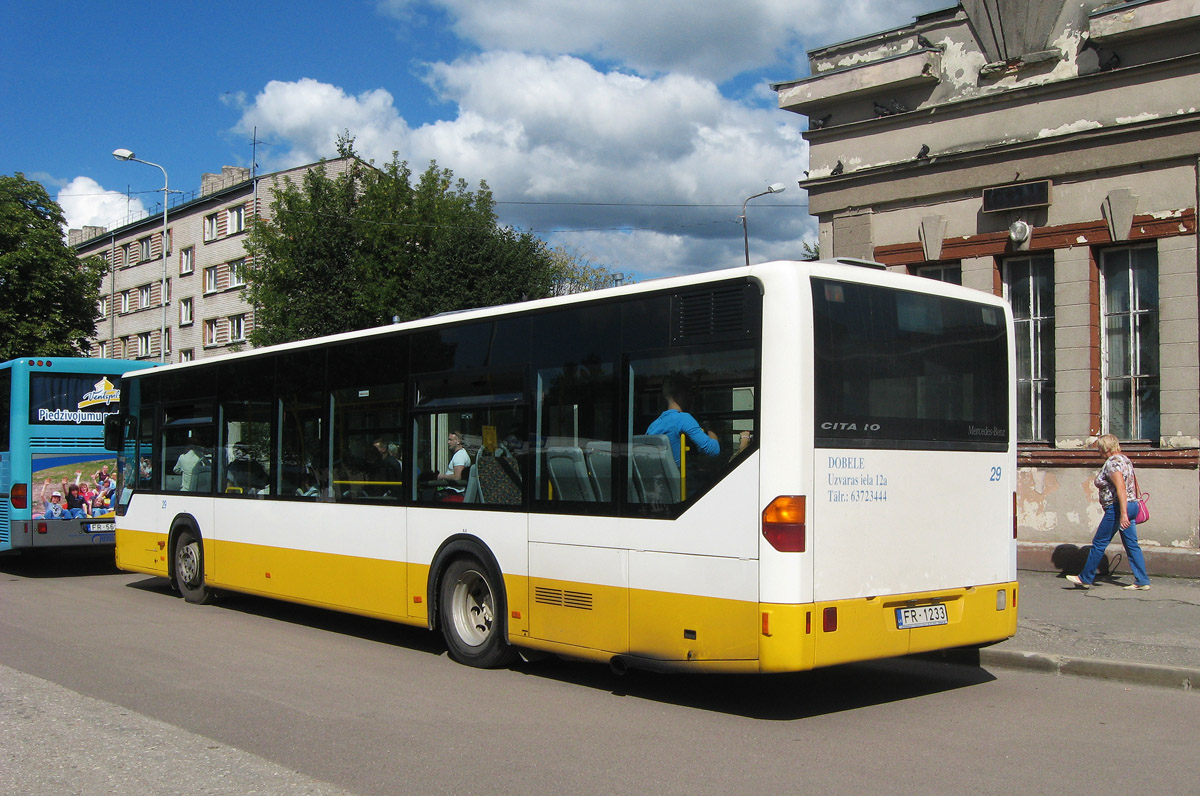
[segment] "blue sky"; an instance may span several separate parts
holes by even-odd
[[[358,0],[173,3],[9,3],[0,14],[0,174],[23,173],[42,182],[65,209],[71,226],[106,225],[153,207],[161,196],[161,171],[145,165],[117,162],[109,153],[123,147],[168,169],[172,189],[196,190],[203,172],[219,172],[222,165],[250,166],[255,129],[260,173],[333,156],[337,134],[348,129],[363,155],[383,163],[396,151],[419,172],[433,159],[473,184],[486,179],[496,197],[501,220],[639,279],[736,265],[742,261],[740,202],[775,181],[789,186],[785,193],[756,199],[749,213],[752,261],[802,256],[801,240],[816,240],[804,193],[795,186],[807,164],[803,117],[779,110],[769,83],[806,76],[805,50],[905,24],[915,15],[954,4],[945,0],[746,0],[736,4],[683,0]]]

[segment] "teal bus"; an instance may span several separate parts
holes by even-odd
[[[157,363],[101,358],[27,357],[0,363],[0,554],[38,549],[114,544],[113,508],[116,477],[114,456],[103,448],[103,418],[121,410],[123,372],[149,367]]]

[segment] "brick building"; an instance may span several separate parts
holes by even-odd
[[[94,356],[173,361],[188,361],[248,347],[248,337],[254,326],[253,308],[245,301],[246,236],[256,216],[268,216],[275,186],[287,178],[297,183],[314,164],[253,177],[249,169],[225,166],[220,174],[203,174],[200,190],[168,208],[166,289],[163,297],[162,210],[109,229],[90,227],[69,230],[69,242],[81,257],[99,255],[109,265],[102,284],[97,329],[92,348]],[[346,169],[349,160],[342,158],[324,162],[326,173],[333,178]]]
[[[1200,574],[1200,331],[1198,327],[1197,195],[1200,190],[1200,1],[969,0],[916,18],[913,24],[809,51],[810,77],[776,85],[780,108],[809,117],[810,169],[805,180],[824,255],[872,258],[890,267],[1007,296],[1017,318],[1019,373],[1019,532],[1027,565],[1041,558],[1068,567],[1074,547],[1088,544],[1100,514],[1091,480],[1100,463],[1087,438],[1105,432],[1117,435],[1138,468],[1142,488],[1152,493],[1153,520],[1138,529],[1152,571]]]

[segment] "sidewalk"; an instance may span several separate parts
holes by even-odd
[[[1127,574],[1114,580],[1098,579],[1091,590],[1077,589],[1058,572],[1019,570],[1019,628],[1014,638],[979,651],[977,660],[983,666],[1024,668],[1066,674],[1099,677],[1200,692],[1200,580],[1153,576],[1150,591],[1126,591],[1121,587],[1133,582]]]

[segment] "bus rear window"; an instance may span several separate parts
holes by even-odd
[[[30,375],[29,424],[74,425],[101,425],[105,415],[118,412],[120,408],[121,384],[119,373],[108,376],[84,374],[49,373]]]
[[[816,444],[820,447],[841,447],[976,450],[1006,450],[1008,445],[1008,347],[1003,310],[994,306],[962,300],[849,282],[813,278],[814,319]]]

